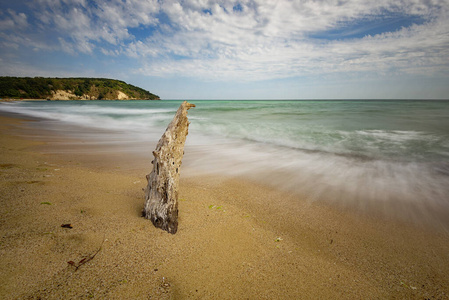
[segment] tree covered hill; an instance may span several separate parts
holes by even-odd
[[[159,96],[153,94],[146,90],[126,83],[122,81],[102,78],[50,78],[36,77],[32,78],[28,77],[0,77],[0,98],[27,99],[73,100],[112,100],[116,99],[123,100],[133,99],[140,100],[160,100]]]

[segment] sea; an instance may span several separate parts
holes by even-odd
[[[188,115],[190,123],[183,164],[184,176],[215,174],[241,178],[299,195],[300,201],[326,203],[342,209],[349,209],[388,218],[398,218],[406,222],[430,224],[449,232],[449,101],[417,100],[303,100],[238,101],[189,100],[197,106],[190,110]],[[150,101],[99,101],[25,101],[0,103],[0,111],[18,114],[35,119],[27,126],[54,131],[58,134],[92,145],[102,145],[101,151],[123,151],[146,157],[145,163],[152,160],[151,153],[182,101],[172,100]],[[74,151],[83,151],[78,146]]]

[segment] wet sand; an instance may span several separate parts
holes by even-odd
[[[420,299],[424,298],[447,299],[449,295],[449,236],[446,232],[345,210],[314,202],[303,201],[300,196],[242,179],[223,176],[193,176],[189,170],[181,170],[178,234],[172,235],[153,227],[151,222],[140,217],[144,200],[145,174],[151,172],[148,159],[136,156],[139,163],[130,164],[130,157],[101,153],[86,155],[86,151],[50,153],[42,131],[38,142],[32,138],[33,133],[17,130],[21,122],[31,122],[12,116],[0,118],[0,234],[0,299],[58,299],[81,298],[134,299],[333,299],[337,298],[350,299]],[[61,224],[71,224],[72,228],[62,228]]]

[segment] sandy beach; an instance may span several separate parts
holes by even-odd
[[[145,175],[151,171],[150,159],[138,157],[130,164],[130,157],[110,156],[104,152],[87,156],[82,153],[49,153],[45,133],[40,131],[41,140],[32,139],[33,133],[25,130],[21,124],[32,121],[4,115],[0,117],[0,212],[0,299],[67,299],[80,298],[109,299],[403,299],[447,299],[449,295],[449,233],[435,229],[336,208],[328,205],[303,201],[300,196],[239,178],[223,176],[194,176],[187,170],[181,170],[178,233],[172,235],[153,227],[150,221],[140,217],[144,201]],[[60,227],[69,224],[71,228]]]

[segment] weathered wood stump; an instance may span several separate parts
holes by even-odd
[[[148,184],[145,190],[145,203],[142,215],[146,218],[151,220],[155,227],[160,228],[172,234],[177,233],[178,221],[178,187],[179,183],[180,169],[184,152],[184,147],[189,125],[187,114],[187,110],[196,106],[184,101],[178,109],[176,114],[159,141],[153,154],[154,156],[152,172],[146,176]]]

